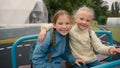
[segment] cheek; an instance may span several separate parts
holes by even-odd
[[[89,26],[91,23],[92,22],[88,22],[87,25]]]
[[[72,26],[70,25],[68,25],[67,28],[71,29]]]
[[[80,21],[79,20],[75,20],[75,22],[77,25]]]
[[[78,22],[78,18],[73,20],[75,21],[73,22],[77,23]]]

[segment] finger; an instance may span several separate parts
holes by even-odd
[[[85,62],[81,62],[84,64],[85,66]]]
[[[79,66],[81,66],[79,62],[75,63]]]
[[[111,54],[114,55],[115,55],[117,51],[111,51]]]
[[[110,54],[114,55],[112,54],[117,50],[115,49],[111,49],[110,52]]]
[[[119,53],[120,52],[120,48],[118,48]]]
[[[118,52],[113,52],[113,56],[114,55]]]
[[[117,52],[120,53],[120,49],[117,49]]]
[[[113,55],[115,53],[113,51],[109,53]]]
[[[83,61],[80,62],[84,65],[85,65],[85,62]]]
[[[79,64],[81,64],[85,65],[85,63],[82,59],[80,62],[79,60]]]

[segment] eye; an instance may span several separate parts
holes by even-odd
[[[85,20],[82,18],[80,18],[80,20]]]
[[[70,23],[71,22],[66,22],[66,25],[69,25]]]
[[[90,22],[90,20],[88,19],[85,21]]]
[[[57,23],[60,25],[62,25],[62,22]]]

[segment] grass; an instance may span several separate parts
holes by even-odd
[[[0,40],[0,44],[11,43],[13,43],[17,40],[19,39],[17,38],[7,38],[9,39]],[[30,39],[32,40],[27,40],[21,42],[33,41],[37,39]]]
[[[8,43],[12,43],[16,41],[18,38],[7,38],[9,39],[4,39],[0,40],[0,44]]]
[[[107,29],[111,31],[114,39],[115,40],[119,42],[120,42],[120,26],[110,26],[112,27],[107,27]]]

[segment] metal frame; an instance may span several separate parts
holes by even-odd
[[[117,60],[113,61],[106,63],[93,67],[90,68],[112,68],[116,66],[120,66],[120,60]]]
[[[12,46],[11,52],[12,60],[12,68],[17,68],[19,66],[17,66],[16,53],[16,49],[18,45],[19,44],[23,41],[34,39],[37,39],[38,35],[37,34],[35,35],[30,35],[21,37],[14,42]],[[111,47],[113,44],[113,40],[111,32],[107,31],[103,31],[102,30],[98,31],[95,31],[96,34],[107,34],[109,36],[110,40],[110,42],[109,40]],[[108,57],[111,58],[108,60],[112,60],[112,56]]]
[[[17,68],[16,53],[16,51],[17,45],[24,41],[33,39],[37,39],[38,35],[28,35],[30,36],[25,36],[21,37],[14,42],[12,46],[11,52],[12,60],[12,68]]]

